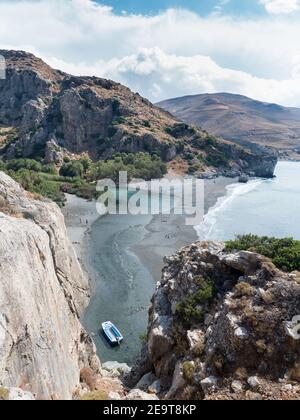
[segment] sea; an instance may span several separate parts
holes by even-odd
[[[207,213],[202,224],[196,227],[199,239],[204,240],[228,240],[233,239],[238,235],[251,233],[253,234],[280,237],[293,237],[300,240],[300,163],[296,162],[279,162],[276,168],[274,179],[256,179],[252,180],[247,184],[232,184],[227,187],[227,194],[219,199],[215,206]]]
[[[148,315],[150,301],[156,286],[156,281],[150,268],[145,267],[135,254],[131,250],[134,244],[139,243],[147,233],[146,226],[151,222],[152,216],[107,215],[96,222],[93,226],[89,243],[89,265],[94,275],[95,290],[83,320],[84,325],[95,341],[99,356],[103,362],[114,360],[133,365],[141,352],[143,336],[147,333]],[[286,162],[279,162],[274,179],[253,179],[246,184],[236,183],[227,186],[227,191],[207,213],[202,224],[195,227],[200,240],[226,240],[233,239],[238,235],[250,233],[260,235],[300,238],[300,163]],[[113,321],[125,335],[125,341],[120,347],[111,348],[101,333],[101,323],[108,320]]]

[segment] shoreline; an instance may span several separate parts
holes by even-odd
[[[196,227],[185,225],[185,220],[184,216],[171,214],[172,215],[154,215],[149,223],[144,226],[146,233],[144,238],[128,249],[137,256],[150,272],[154,269],[157,279],[157,272],[162,270],[163,264],[157,265],[157,259],[162,259],[175,253],[181,248],[199,240]],[[102,216],[97,211],[95,201],[88,201],[71,194],[65,194],[67,200],[65,206],[62,210],[64,217],[67,230],[68,236],[75,250],[78,259],[85,273],[92,282],[91,286],[94,286],[93,281],[95,276],[89,264],[90,260],[88,255],[90,235],[93,226]],[[227,186],[237,183],[237,179],[222,177],[214,179],[205,180],[205,203],[204,207],[205,215],[216,205],[219,199],[226,196],[227,190]]]
[[[93,224],[101,217],[96,210],[96,205],[95,201],[88,201],[71,194],[65,194],[66,200],[66,204],[64,208],[61,209],[64,216],[68,236],[75,250],[76,255],[81,266],[90,283],[91,296],[95,287],[94,281],[94,277],[89,266],[89,256],[88,258],[90,232],[91,234]]]
[[[148,322],[148,308],[157,283],[161,278],[162,270],[165,264],[165,258],[175,253],[181,248],[199,240],[195,227],[186,225],[184,215],[126,216],[107,215],[103,217],[97,213],[96,201],[88,201],[74,196],[66,195],[67,203],[63,211],[69,238],[73,245],[80,264],[90,283],[91,295],[90,303],[83,315],[82,323],[95,342],[100,360],[105,361],[115,360],[132,364],[139,353],[141,344],[139,338],[146,330]],[[126,333],[127,341],[120,349],[112,349],[105,344],[99,332],[99,325],[109,317]],[[236,181],[230,178],[219,178],[219,180],[205,180],[205,213],[217,203],[217,199],[227,194],[226,187]],[[120,305],[116,307],[109,305],[115,298]]]
[[[153,216],[149,224],[145,226],[147,234],[141,241],[130,249],[139,259],[142,264],[150,271],[156,282],[161,281],[161,274],[165,264],[165,258],[174,254],[182,248],[200,240],[197,231],[197,226],[190,226],[185,224],[185,217],[181,215],[175,215],[157,215]],[[227,186],[237,183],[237,179],[222,177],[214,179],[205,180],[205,196],[204,211],[205,215],[215,206],[220,198],[226,196],[227,192]]]

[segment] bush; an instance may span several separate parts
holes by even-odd
[[[251,296],[255,293],[255,289],[248,283],[244,282],[241,282],[237,284],[235,288],[235,292],[236,296],[241,296],[239,297],[247,296]]]
[[[65,163],[61,168],[59,174],[62,176],[75,178],[76,177],[82,177],[84,173],[84,168],[83,164],[79,161],[72,161],[68,163]]]
[[[189,383],[193,382],[195,372],[196,372],[195,364],[189,361],[185,361],[183,364],[182,369],[183,376],[185,380]]]
[[[209,303],[212,298],[214,294],[214,290],[212,282],[208,281],[201,277],[196,279],[198,290],[194,293],[189,295],[184,301],[178,304],[176,309],[176,313],[179,317],[181,321],[190,326],[195,323],[203,322],[204,316],[203,305]]]
[[[135,178],[140,178],[144,180],[149,180],[163,177],[167,172],[167,168],[165,163],[163,163],[159,157],[155,155],[152,156],[147,153],[130,154],[122,153],[117,153],[113,159],[106,161],[100,161],[96,164],[94,166],[92,170],[92,180],[98,180],[107,178],[112,180],[117,183],[119,178],[119,171],[127,171],[129,180]]]
[[[42,171],[42,165],[38,162],[36,160],[30,159],[16,159],[8,162],[6,165],[7,170],[17,171],[21,169],[27,169],[31,171],[40,172]]]
[[[200,168],[199,164],[191,164],[188,169],[189,174],[191,174],[191,175],[196,173],[196,172],[200,170]]]
[[[275,266],[280,269],[291,272],[292,271],[300,271],[300,241],[295,240],[292,238],[287,238],[279,239],[272,237],[266,237],[268,236],[261,237],[251,234],[247,235],[239,236],[235,240],[226,242],[226,251],[240,250],[244,250],[256,252],[271,259]]]

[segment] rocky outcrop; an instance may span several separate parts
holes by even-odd
[[[140,152],[158,153],[164,161],[171,161],[178,156],[183,157],[190,166],[190,172],[199,175],[211,170],[214,175],[222,174],[237,176],[244,173],[257,176],[273,176],[277,157],[267,150],[251,150],[247,147],[237,146],[220,138],[214,142],[213,146],[207,147],[207,142],[211,136],[202,129],[179,123],[175,117],[152,104],[126,87],[112,81],[93,77],[75,77],[53,69],[36,57],[21,51],[10,51],[0,50],[0,54],[5,58],[7,70],[5,80],[0,80],[0,155],[8,159],[24,157],[43,158],[46,163],[54,162],[59,165],[63,162],[64,156],[73,157],[87,154],[94,160],[110,158],[117,152],[135,153]],[[3,134],[3,126],[7,132]]]
[[[134,382],[148,371],[149,381],[141,380],[139,387],[159,379],[160,387],[159,394],[161,398],[172,399],[246,399],[250,400],[271,399],[300,399],[300,349],[299,345],[300,293],[299,274],[295,273],[289,274],[281,272],[266,258],[251,252],[227,253],[223,243],[204,242],[194,244],[181,250],[174,256],[169,258],[160,283],[154,296],[150,316],[147,346],[144,350],[144,358],[132,372],[129,381]]]
[[[11,178],[0,172],[0,384],[4,387],[20,387],[25,392],[29,391],[38,399],[71,399],[73,395],[80,385],[80,369],[89,368],[96,373],[100,370],[100,364],[96,356],[93,343],[80,324],[80,316],[88,301],[89,295],[88,281],[83,274],[71,245],[67,237],[63,216],[55,204],[37,199],[24,191]]]

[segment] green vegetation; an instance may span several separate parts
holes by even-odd
[[[271,259],[275,266],[278,268],[288,272],[295,271],[300,271],[300,241],[295,240],[292,238],[287,238],[279,239],[272,237],[261,237],[249,234],[249,235],[238,236],[235,240],[226,242],[226,251],[243,250],[253,251]]]
[[[174,125],[175,126],[165,128],[165,132],[175,138],[181,137],[187,135],[192,135],[196,134],[196,132],[195,128],[188,125],[189,124],[182,123],[178,123]]]
[[[198,277],[196,280],[197,287],[197,291],[191,294],[182,302],[177,305],[176,312],[177,315],[181,321],[190,326],[195,323],[199,323],[203,321],[204,317],[203,305],[209,303],[213,297],[214,293],[214,288],[212,282],[208,280],[206,280],[202,277]]]
[[[201,169],[200,165],[198,164],[190,164],[190,165],[188,169],[189,174],[192,175],[194,174]]]
[[[78,160],[72,160],[66,156],[63,164],[58,173],[57,168],[53,165],[46,165],[39,161],[32,159],[17,159],[5,162],[0,160],[0,170],[4,171],[15,180],[22,185],[23,188],[35,194],[46,197],[57,203],[58,205],[63,206],[65,201],[64,193],[74,194],[82,198],[88,199],[97,198],[98,194],[96,190],[96,181],[105,178],[111,179],[118,183],[120,171],[127,171],[129,180],[136,178],[140,178],[146,180],[163,177],[167,171],[167,167],[156,154],[152,155],[147,153],[129,154],[121,153],[115,155],[114,158],[106,161],[100,161],[94,164],[88,157],[84,157]]]
[[[167,172],[166,164],[162,162],[160,158],[156,155],[151,156],[150,154],[146,153],[129,154],[123,153],[117,153],[112,160],[104,161],[100,161],[93,166],[90,173],[93,181],[106,178],[111,179],[117,183],[118,181],[120,171],[127,171],[129,180],[136,178],[139,178],[145,180],[149,180],[163,177]]]
[[[189,361],[185,361],[183,364],[182,369],[183,376],[185,380],[189,383],[192,383],[193,381],[196,370],[195,364]]]
[[[80,178],[83,176],[84,172],[84,168],[81,162],[79,161],[71,161],[73,162],[65,163],[61,168],[59,174],[64,177],[68,177],[75,178],[77,177]]]

